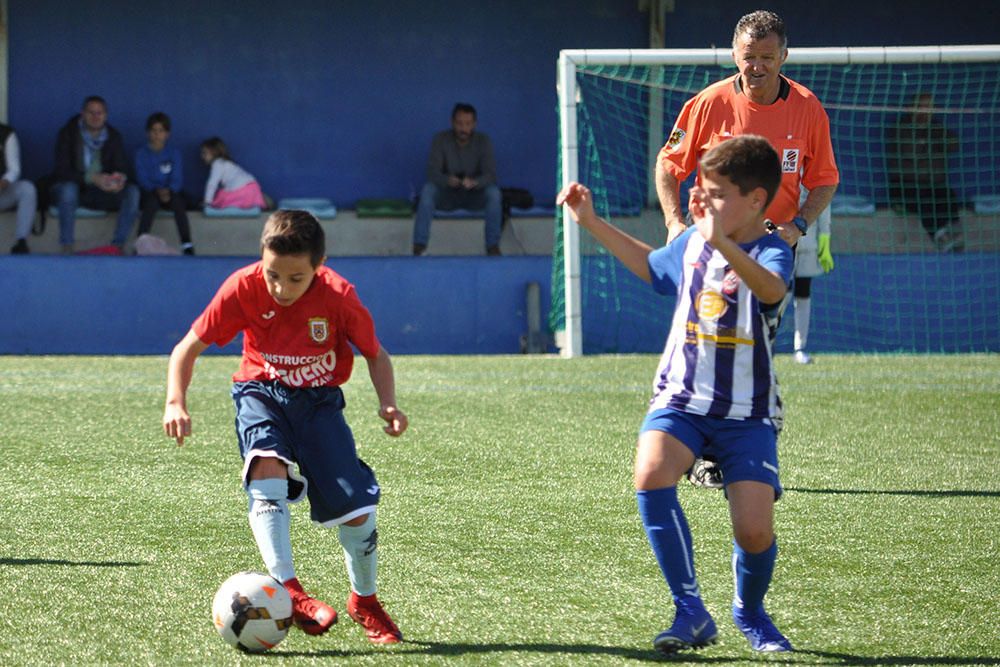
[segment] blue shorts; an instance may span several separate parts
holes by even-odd
[[[691,414],[671,409],[661,409],[647,413],[639,432],[654,430],[670,434],[691,450],[696,458],[711,457],[717,460],[722,472],[724,484],[740,481],[758,481],[771,485],[775,490],[776,500],[782,494],[777,457],[777,435],[775,427],[769,420],[756,418],[737,420]]]
[[[241,457],[244,461],[242,476],[245,488],[251,462],[258,457],[275,457],[287,463],[289,480],[288,501],[297,502],[308,496],[313,521],[325,525],[336,525],[374,511],[381,492],[372,469],[358,458],[352,433],[343,415],[345,400],[340,387],[290,388],[276,382],[250,381],[233,384],[232,393],[236,409],[235,425]]]

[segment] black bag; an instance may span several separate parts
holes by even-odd
[[[502,198],[503,221],[505,224],[510,217],[512,208],[527,209],[534,207],[534,199],[530,191],[520,188],[501,188]]]
[[[37,208],[38,214],[33,223],[32,228],[32,234],[36,236],[40,236],[45,232],[48,210],[51,204],[51,199],[50,190],[55,181],[54,175],[50,174],[38,178],[34,181],[37,193]]]
[[[514,207],[526,209],[534,207],[534,199],[530,191],[520,188],[501,188],[504,205],[508,208]]]

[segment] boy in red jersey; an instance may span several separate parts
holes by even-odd
[[[320,635],[338,620],[334,608],[305,594],[294,572],[290,542],[288,504],[308,496],[313,521],[323,526],[337,526],[352,589],[346,605],[349,615],[364,628],[373,643],[396,643],[403,637],[376,597],[376,550],[375,509],[381,494],[373,471],[357,456],[353,435],[343,416],[344,399],[340,386],[349,379],[353,364],[352,343],[366,359],[387,435],[399,436],[407,429],[407,417],[396,405],[394,374],[390,356],[377,339],[372,319],[350,283],[325,265],[325,235],[317,219],[307,211],[281,210],[268,217],[261,239],[262,260],[232,273],[174,350],[169,361],[163,428],[180,445],[193,432],[185,401],[196,358],[211,344],[225,345],[241,330],[244,336],[241,366],[233,377],[237,436],[243,463],[242,478],[249,500],[249,520],[256,543],[270,574],[285,585],[293,600],[293,622],[307,634]]]

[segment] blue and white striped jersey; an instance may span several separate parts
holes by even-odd
[[[781,405],[773,363],[765,309],[720,253],[704,240],[692,226],[673,242],[650,253],[648,261],[653,289],[666,295],[676,290],[677,302],[670,330],[654,381],[650,410],[669,408],[693,414],[735,419],[780,417]],[[776,234],[766,234],[753,242],[740,246],[757,262],[790,283],[794,264],[791,248]]]

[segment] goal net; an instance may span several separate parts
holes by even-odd
[[[811,88],[827,110],[841,182],[831,210],[834,271],[812,280],[811,350],[850,352],[906,351],[927,352],[1000,351],[1000,45],[948,47],[861,47],[792,49],[782,74]],[[655,159],[684,103],[707,85],[736,72],[729,51],[721,49],[562,51],[558,68],[560,127],[559,183],[578,180],[592,189],[598,214],[656,247],[665,241],[665,230],[654,184]],[[654,294],[559,210],[557,214],[550,324],[564,356],[605,352],[653,352],[662,349],[674,301]],[[907,172],[937,173],[938,189],[901,185]],[[790,308],[778,333],[777,352],[792,350],[793,316]],[[914,114],[931,114],[936,129],[931,133],[914,129]],[[680,186],[684,206],[694,175]]]

